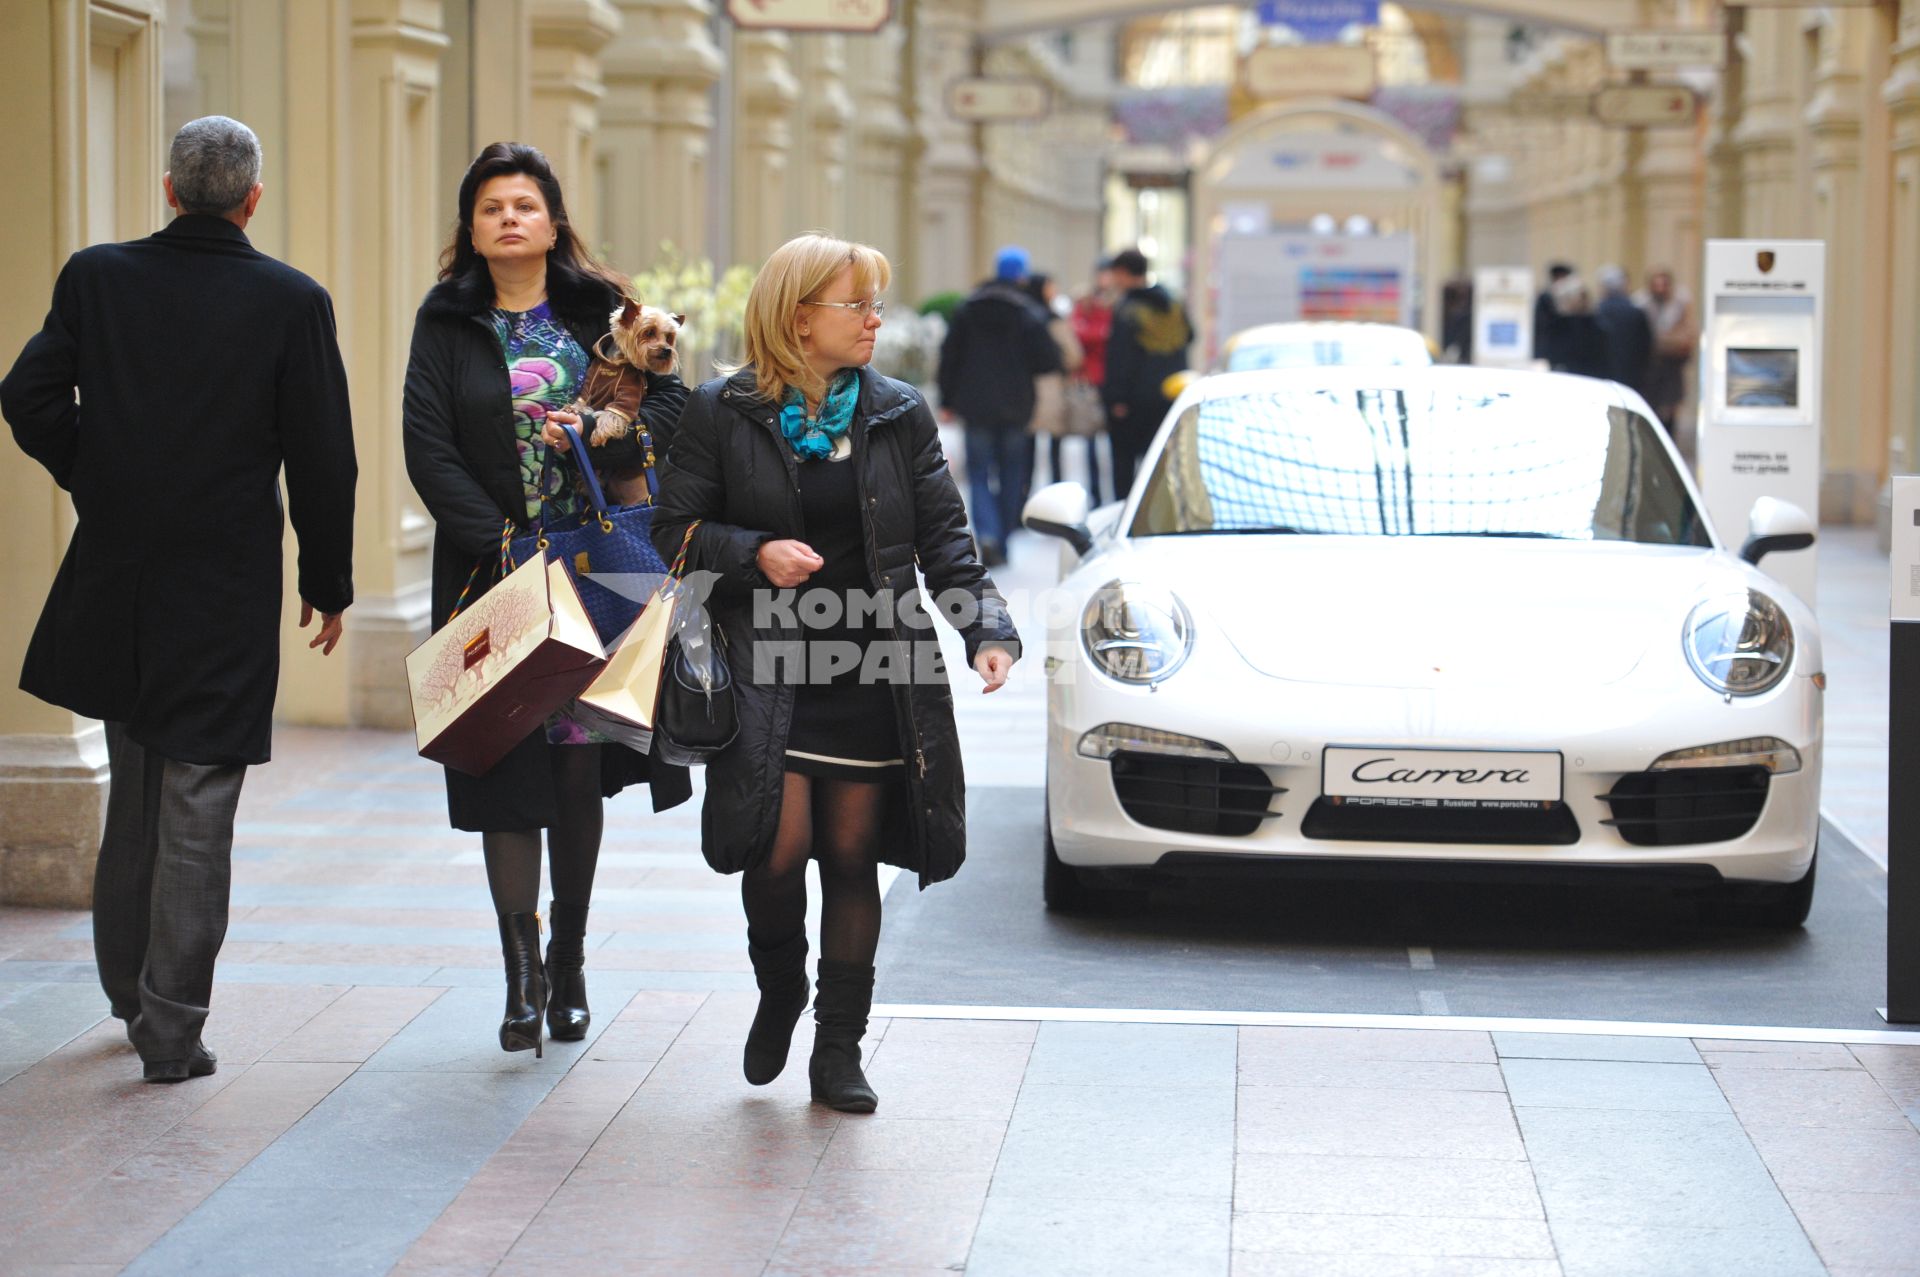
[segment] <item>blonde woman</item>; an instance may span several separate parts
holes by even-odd
[[[891,269],[880,251],[823,235],[807,235],[779,248],[761,269],[747,301],[744,368],[699,387],[670,438],[653,536],[670,559],[692,527],[687,567],[718,575],[707,604],[728,646],[741,729],[734,743],[707,766],[703,851],[716,872],[739,873],[760,1003],[745,1046],[743,1070],[753,1085],[770,1083],[784,1068],[794,1028],[808,1003],[805,862],[818,861],[823,894],[811,1085],[813,1099],[844,1112],[871,1112],[878,1100],[862,1073],[860,1047],[871,1004],[881,912],[876,866],[883,862],[915,871],[923,887],[954,875],[965,853],[964,783],[950,691],[916,586],[916,562],[989,693],[1003,685],[1020,647],[1003,602],[974,553],[962,504],[941,453],[934,418],[917,390],[869,368]]]

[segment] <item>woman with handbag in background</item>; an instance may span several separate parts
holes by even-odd
[[[456,233],[442,256],[441,276],[418,311],[404,387],[403,432],[407,473],[436,525],[432,574],[434,629],[445,625],[463,594],[481,593],[501,579],[503,529],[523,532],[580,512],[586,506],[570,462],[549,452],[559,423],[578,424],[578,415],[563,410],[581,390],[588,361],[624,296],[625,282],[590,257],[568,221],[560,187],[541,151],[518,143],[494,143],[478,155],[459,186]],[[484,777],[446,771],[450,820],[455,829],[480,832],[490,890],[498,917],[507,981],[506,1012],[498,1033],[503,1050],[540,1050],[543,1018],[557,1040],[581,1040],[591,1024],[584,979],[584,936],[603,823],[602,799],[639,780],[650,782],[655,811],[690,798],[688,773],[596,738],[562,712],[536,728]],[[639,423],[656,432],[678,417],[687,393],[676,377],[649,374]],[[543,830],[552,882],[551,943],[542,962],[538,911]],[[602,469],[634,462],[641,447],[636,431],[588,450]]]
[[[1068,318],[1057,309],[1058,290],[1049,274],[1035,273],[1028,277],[1023,287],[1048,314],[1048,334],[1061,353],[1061,370],[1036,375],[1035,381],[1035,406],[1030,428],[1033,434],[1047,441],[1050,483],[1062,480],[1061,440],[1068,435],[1084,436],[1070,415],[1069,387],[1078,380],[1085,363],[1085,355]],[[1088,446],[1089,467],[1097,482],[1098,461],[1090,440]]]
[[[949,686],[927,648],[938,649],[916,592],[916,562],[965,639],[967,657],[990,693],[1002,685],[1018,653],[1018,637],[975,551],[929,408],[916,390],[869,368],[891,268],[877,249],[810,234],[776,249],[752,285],[745,319],[746,367],[698,388],[658,454],[666,456],[653,538],[663,557],[676,553],[691,526],[687,566],[717,574],[707,602],[729,655],[739,733],[707,766],[702,848],[714,870],[741,874],[749,950],[761,996],[742,1056],[747,1081],[764,1086],[784,1069],[794,1027],[808,1004],[805,863],[818,861],[823,897],[810,1085],[813,1098],[843,1112],[872,1112],[878,1101],[860,1066],[882,915],[876,865],[884,861],[916,872],[923,887],[955,874],[965,853],[964,781]]]

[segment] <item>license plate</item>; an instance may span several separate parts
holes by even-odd
[[[1494,807],[1508,804],[1529,806],[1561,800],[1563,760],[1559,752],[1467,751],[1416,749],[1329,747],[1323,751],[1322,793],[1328,797],[1357,804]]]

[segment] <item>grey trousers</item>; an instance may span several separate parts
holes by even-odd
[[[156,755],[127,737],[123,724],[105,723],[110,769],[110,791],[94,886],[94,941],[100,977],[115,1016],[128,1021],[130,1038],[145,1061],[181,1059],[189,1054],[208,1015],[215,962],[227,931],[233,825],[246,767],[190,764]]]

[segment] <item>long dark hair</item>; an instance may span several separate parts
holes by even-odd
[[[473,217],[478,192],[487,181],[500,176],[523,175],[532,178],[539,187],[556,235],[556,245],[548,252],[547,271],[561,277],[562,290],[598,280],[624,293],[628,281],[600,263],[582,245],[567,215],[561,188],[545,155],[535,147],[517,142],[494,142],[483,149],[470,166],[460,184],[457,199],[457,218],[451,239],[441,255],[439,278],[443,280],[485,272],[486,264],[473,245]],[[549,293],[556,291],[550,281]]]

